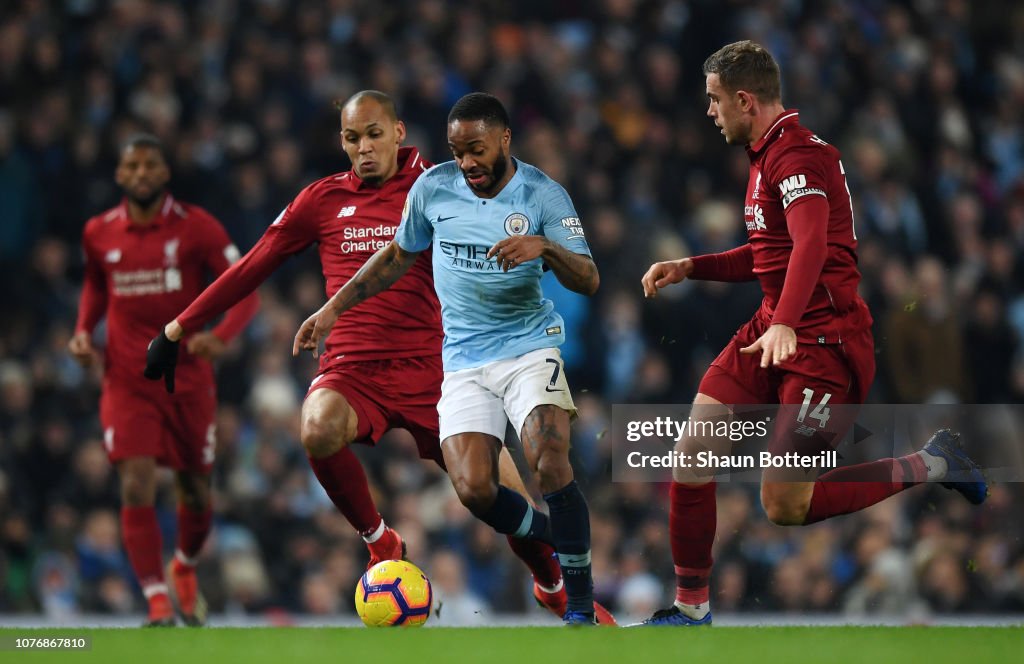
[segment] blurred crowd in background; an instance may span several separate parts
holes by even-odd
[[[97,414],[99,372],[81,370],[64,351],[74,323],[82,264],[78,245],[84,220],[120,200],[112,178],[119,142],[136,130],[153,131],[170,147],[174,194],[215,213],[244,252],[304,184],[349,167],[338,145],[336,100],[368,87],[394,95],[412,143],[437,163],[446,159],[445,120],[450,105],[467,91],[484,90],[500,96],[512,113],[513,155],[544,170],[569,189],[584,224],[603,283],[593,299],[570,296],[551,279],[546,290],[563,313],[570,339],[563,350],[581,416],[574,431],[575,465],[591,506],[597,595],[627,621],[668,603],[673,586],[664,485],[610,482],[607,431],[612,403],[687,403],[708,363],[759,303],[757,285],[684,284],[645,302],[638,280],[652,261],[732,248],[744,241],[742,210],[748,163],[744,150],[727,146],[705,113],[702,60],[725,43],[747,37],[766,45],[783,67],[783,104],[800,109],[802,122],[842,150],[855,208],[863,291],[874,315],[879,371],[870,400],[893,403],[1015,403],[1024,396],[1024,279],[1024,6],[1014,2],[906,1],[543,0],[452,2],[440,0],[181,0],[14,0],[0,9],[0,268],[4,285],[0,323],[0,611],[63,617],[89,613],[133,614],[142,604],[119,541],[117,480],[104,455]],[[315,366],[311,357],[290,358],[296,325],[325,299],[317,256],[311,251],[290,261],[263,289],[263,310],[221,364],[214,532],[202,556],[200,575],[214,610],[230,614],[351,614],[351,592],[366,560],[365,548],[313,479],[298,441],[298,408]],[[1024,611],[1024,489],[1002,484],[980,510],[937,487],[917,488],[855,516],[800,529],[774,527],[763,517],[755,486],[721,488],[712,595],[716,611],[832,612],[922,620],[935,613]],[[495,613],[532,611],[527,574],[500,539],[462,508],[439,470],[416,459],[411,438],[396,431],[374,449],[360,447],[380,507],[445,598],[447,624],[481,624]],[[174,511],[164,503],[165,545],[173,545]]]

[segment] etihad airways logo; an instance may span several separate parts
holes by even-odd
[[[449,266],[471,271],[492,272],[499,269],[496,261],[492,258],[487,258],[490,247],[483,245],[463,244],[446,241],[439,241],[438,246],[442,255],[450,261]],[[441,260],[435,253],[434,261]]]

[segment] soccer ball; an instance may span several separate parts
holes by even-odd
[[[355,588],[355,606],[358,614],[367,627],[408,626],[422,626],[427,620],[431,611],[433,596],[430,581],[420,569],[411,563],[401,560],[390,560],[379,563],[366,571]]]

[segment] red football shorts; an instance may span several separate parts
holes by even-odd
[[[212,470],[215,453],[215,419],[217,403],[214,385],[181,394],[167,394],[164,390],[163,382],[139,385],[105,381],[100,403],[100,417],[104,432],[104,444],[108,457],[112,463],[128,458],[139,457],[154,457],[160,465],[174,469],[207,474]]]
[[[344,396],[358,417],[357,443],[373,445],[391,428],[404,428],[412,434],[421,458],[432,460],[444,467],[439,438],[439,420],[437,408],[443,376],[441,357],[432,355],[406,358],[342,362],[327,365],[311,383],[307,396],[316,390],[326,388],[337,392]]]
[[[822,442],[833,443],[845,435],[855,418],[856,408],[825,409],[832,405],[858,405],[863,403],[873,380],[875,371],[874,345],[870,329],[855,334],[841,344],[831,345],[799,343],[795,355],[777,367],[760,368],[761,352],[743,355],[739,350],[752,344],[767,330],[768,324],[755,318],[741,327],[726,347],[712,363],[701,382],[698,391],[728,405],[747,404],[783,404],[792,406],[779,412],[771,444],[774,452],[791,451],[794,444],[803,448],[807,435],[819,442],[810,446],[820,448]],[[799,419],[800,409],[805,403],[804,417]],[[823,422],[826,413],[831,415]]]

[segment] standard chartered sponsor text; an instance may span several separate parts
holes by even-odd
[[[384,248],[393,238],[398,226],[378,226],[369,228],[353,227],[346,227],[343,231],[344,242],[339,246],[344,253],[362,252],[375,252]]]

